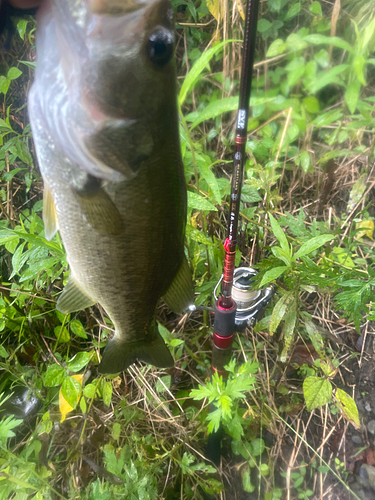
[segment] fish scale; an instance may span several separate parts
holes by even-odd
[[[162,295],[176,312],[184,310],[193,300],[191,277],[184,254],[184,235],[186,219],[186,189],[179,142],[175,67],[170,45],[173,40],[173,25],[167,0],[153,0],[138,4],[133,0],[130,7],[137,10],[123,15],[123,33],[119,28],[119,14],[111,18],[107,11],[102,16],[90,12],[88,3],[70,0],[46,0],[39,15],[37,38],[38,61],[35,80],[29,96],[29,113],[40,169],[45,183],[44,216],[47,237],[51,238],[59,227],[71,270],[71,276],[57,303],[57,308],[64,313],[74,312],[99,302],[114,324],[115,334],[106,347],[99,369],[100,373],[115,373],[125,369],[137,359],[161,367],[172,366],[173,360],[158,331],[155,316],[156,304]],[[74,44],[66,51],[70,39],[67,35],[71,29],[74,42],[79,37],[79,50],[70,66],[63,56],[74,52]],[[80,54],[86,55],[85,64],[77,65]],[[111,45],[111,21],[113,21],[113,41]],[[113,107],[115,102],[120,104],[114,114]],[[73,14],[79,3],[79,16]],[[136,30],[129,34],[129,26]]]

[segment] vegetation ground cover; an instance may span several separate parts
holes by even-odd
[[[276,282],[277,292],[259,324],[237,335],[227,383],[211,376],[210,358],[213,315],[206,309],[176,317],[161,303],[158,312],[159,330],[175,357],[175,368],[166,372],[138,364],[114,377],[99,377],[96,372],[100,354],[113,328],[100,306],[64,316],[54,306],[69,274],[64,248],[58,234],[50,243],[45,239],[42,218],[42,187],[27,117],[27,95],[35,65],[35,23],[31,18],[15,20],[16,32],[9,49],[1,52],[0,71],[0,257],[1,261],[0,334],[0,388],[3,418],[0,424],[0,499],[59,498],[199,499],[209,495],[228,499],[331,498],[372,498],[371,482],[362,477],[375,463],[372,423],[375,418],[374,351],[371,340],[374,332],[374,170],[375,6],[370,0],[344,1],[269,0],[261,2],[247,148],[247,157],[236,263],[258,268],[257,288]],[[189,2],[173,1],[176,17],[181,145],[188,189],[188,215],[186,252],[196,283],[196,305],[213,306],[213,290],[221,275],[231,172],[231,158],[238,93],[243,17],[242,0]],[[221,425],[225,432],[220,468],[204,460],[207,434]]]

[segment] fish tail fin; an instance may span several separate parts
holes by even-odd
[[[152,342],[129,342],[123,341],[117,336],[110,340],[106,347],[100,364],[98,368],[99,373],[106,374],[112,374],[124,371],[133,363],[137,361],[142,361],[160,368],[168,368],[174,366],[174,360],[160,335],[157,331],[155,338]]]

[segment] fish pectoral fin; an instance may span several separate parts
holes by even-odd
[[[99,180],[92,178],[98,182],[92,182],[83,188],[78,190],[74,188],[73,189],[80,207],[88,222],[99,234],[113,236],[121,233],[124,229],[124,225],[122,217],[115,204],[105,190],[98,184]]]
[[[56,307],[59,311],[66,314],[82,310],[93,305],[97,302],[89,297],[83,292],[74,279],[71,276],[68,282],[60,296],[57,302]]]
[[[132,364],[138,360],[155,366],[161,368],[168,368],[174,366],[174,361],[167,347],[159,333],[157,331],[155,340],[151,342],[126,342],[115,336],[107,345],[103,354],[102,360],[98,368],[99,373],[104,374],[112,374],[124,371]]]
[[[53,238],[56,233],[58,229],[58,224],[57,213],[54,201],[52,195],[51,191],[46,183],[44,183],[43,202],[43,218],[45,229],[45,238],[49,241]]]
[[[185,255],[183,258],[182,264],[167,292],[164,294],[163,298],[169,308],[178,315],[187,309],[189,305],[193,304],[194,300],[194,294],[191,274]]]

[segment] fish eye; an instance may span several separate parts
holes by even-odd
[[[153,33],[149,37],[147,44],[147,53],[149,58],[152,63],[158,66],[162,67],[169,62],[173,54],[173,45],[174,39],[173,35],[169,31],[164,28],[159,28]]]

